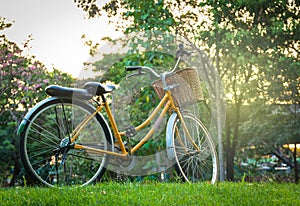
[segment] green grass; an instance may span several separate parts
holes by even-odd
[[[161,183],[152,182],[150,183],[103,183],[91,186],[81,188],[67,187],[59,189],[42,187],[31,187],[0,189],[0,206],[9,205],[108,205],[112,206],[119,205],[178,205],[262,205],[300,205],[300,185],[292,184],[282,184],[230,183],[221,183],[214,185],[205,184]]]

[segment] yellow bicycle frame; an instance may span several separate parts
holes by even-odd
[[[129,155],[126,149],[123,141],[121,136],[126,136],[124,132],[119,132],[117,125],[107,101],[103,101],[96,109],[94,113],[84,119],[74,130],[71,135],[71,142],[74,143],[74,149],[83,149],[95,153],[99,153],[117,156],[121,157],[125,157]],[[75,142],[79,134],[88,122],[99,112],[103,109],[104,106],[106,112],[108,116],[109,122],[111,123],[111,127],[121,151],[121,153],[94,148],[78,144]],[[136,131],[139,131],[149,125],[152,120],[157,116],[157,115],[161,108],[162,110],[154,124],[152,128],[148,132],[143,139],[138,142],[131,150],[131,154],[133,154],[143,146],[150,138],[158,128],[161,122],[166,114],[170,109],[176,112],[183,126],[185,131],[188,135],[188,137],[191,141],[197,150],[199,151],[199,149],[192,139],[184,122],[181,114],[179,108],[175,106],[172,95],[170,91],[166,91],[165,95],[152,113],[144,122],[135,128]]]

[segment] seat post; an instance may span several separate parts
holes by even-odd
[[[102,94],[100,95],[103,102],[105,103],[107,101],[104,95],[105,94]]]

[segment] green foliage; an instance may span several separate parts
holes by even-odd
[[[193,40],[200,47],[204,49],[208,56],[213,57],[214,64],[223,80],[227,95],[228,117],[226,121],[227,125],[224,143],[227,150],[227,163],[233,162],[237,148],[241,142],[240,125],[247,120],[243,114],[247,113],[247,105],[255,103],[254,109],[266,104],[286,104],[299,106],[299,47],[300,25],[299,12],[300,8],[299,1],[295,0],[267,1],[225,0],[189,1],[157,1],[157,5],[150,1],[119,1],[113,0],[104,6],[103,10],[107,12],[109,17],[117,17],[117,25],[128,32],[132,31],[150,29],[165,29],[176,32]],[[290,128],[281,133],[292,134],[296,133],[292,122],[299,122],[299,115],[295,115],[295,110],[286,116],[293,118],[290,122],[285,122]],[[265,129],[265,124],[278,124],[282,121],[275,122],[270,118],[267,122],[259,127],[259,131]],[[269,128],[269,134],[273,134],[278,131],[276,127]],[[155,13],[160,8],[165,8],[161,15]],[[233,171],[233,163],[227,170],[228,172]],[[284,135],[279,135],[272,138],[285,138]],[[251,116],[251,121],[255,122],[257,117]]]
[[[119,16],[124,22],[130,22],[129,25],[126,25],[126,28],[120,24],[115,25],[120,28],[125,29],[125,33],[136,31],[159,30],[165,31],[169,31],[171,26],[173,26],[175,22],[172,14],[169,9],[168,4],[163,0],[132,1],[122,0],[123,1],[112,0],[105,4],[102,8],[98,7],[95,0],[87,2],[83,0],[74,0],[78,7],[85,11],[89,18],[93,18],[99,16],[102,10],[106,11],[109,17],[115,16]]]
[[[7,22],[5,17],[1,17],[0,15],[0,30],[3,30],[8,28],[12,26],[12,23],[11,22]]]
[[[156,30],[169,31],[171,26],[174,24],[174,20],[172,14],[166,6],[163,0],[153,1],[155,0],[149,0],[147,1],[127,1],[126,7],[127,11],[124,15],[126,19],[133,19],[132,25],[126,28],[126,32],[139,31]]]
[[[207,6],[211,15],[210,21],[198,25],[198,31],[199,41],[208,45],[207,50],[210,53],[212,47],[215,54],[215,64],[220,72],[224,83],[227,95],[227,112],[225,144],[227,155],[226,154],[227,162],[232,162],[237,148],[241,141],[246,142],[245,135],[240,134],[240,126],[246,119],[241,116],[247,112],[249,104],[255,104],[254,109],[251,113],[255,113],[257,108],[262,107],[266,102],[274,104],[299,104],[299,70],[294,67],[296,64],[299,69],[299,53],[295,47],[299,42],[299,38],[295,36],[299,30],[299,18],[297,8],[299,9],[299,2],[295,1],[274,1],[270,2],[266,1],[221,1],[207,1],[200,4],[203,6]],[[257,123],[255,127],[247,127],[249,132],[248,144],[258,144],[267,139],[272,142],[286,142],[288,135],[292,134],[294,130],[279,130],[280,125],[287,125],[291,126],[299,117],[289,122],[283,121],[275,121],[271,118],[263,118],[263,123],[259,120],[257,116],[250,116],[249,121],[262,123],[262,124]],[[256,132],[260,131],[264,131],[257,139],[255,133],[250,133],[250,131]],[[284,119],[292,118],[293,114],[287,114]],[[233,168],[233,163],[231,169],[227,167],[228,175]],[[274,135],[279,132],[282,135]]]
[[[0,160],[1,164],[0,169],[0,181],[5,184],[8,176],[16,175],[20,170],[18,151],[18,144],[16,132],[17,128],[26,112],[38,102],[47,97],[44,89],[50,84],[60,84],[62,83],[67,86],[73,83],[73,80],[70,75],[63,73],[56,69],[50,72],[47,69],[44,64],[38,61],[34,57],[23,55],[23,51],[19,48],[17,44],[8,40],[5,35],[1,35],[0,38]],[[3,18],[0,18],[1,29],[9,27],[9,23],[5,23]],[[14,171],[10,171],[11,167],[13,167]]]
[[[74,0],[74,2],[78,7],[83,9],[87,14],[88,19],[89,18],[92,18],[97,17],[101,15],[99,9],[98,5],[96,4],[97,2],[97,0],[91,0],[87,1],[83,0]]]
[[[298,121],[299,117],[296,120],[293,116],[289,111],[293,105],[289,106],[272,106],[264,107],[257,109],[256,113],[251,115],[251,119],[243,124],[243,133],[245,138],[249,137],[248,144],[260,145],[262,142],[266,142],[271,147],[277,145],[281,145],[291,143],[295,143],[299,142],[299,138],[300,134],[298,129],[300,122]]]
[[[201,184],[160,183],[154,182],[148,183],[127,183],[123,184],[117,183],[107,183],[81,188],[74,188],[66,187],[61,189],[43,188],[18,188],[9,190],[5,189],[0,189],[0,197],[1,205],[92,205],[296,205],[299,201],[299,192],[298,185],[292,184],[266,184],[232,183],[221,183],[217,185]]]
[[[22,50],[14,43],[6,39],[6,38],[3,34],[0,38],[0,64],[1,68],[0,79],[1,108],[1,112],[9,110],[13,111],[18,109],[23,110],[31,107],[46,96],[44,92],[45,87],[51,83],[55,84],[59,82],[64,82],[65,85],[69,85],[72,81],[70,81],[71,77],[66,74],[62,74],[62,73],[55,69],[51,72],[48,72],[44,65],[40,62],[36,61],[33,57],[27,57],[22,55]]]

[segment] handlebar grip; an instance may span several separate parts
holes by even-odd
[[[184,45],[183,44],[179,44],[178,49],[176,52],[176,56],[177,58],[181,56],[182,57],[184,55],[190,56],[193,52],[189,52],[184,49]]]
[[[142,66],[127,66],[125,67],[126,71],[131,71],[138,70],[142,69]]]

